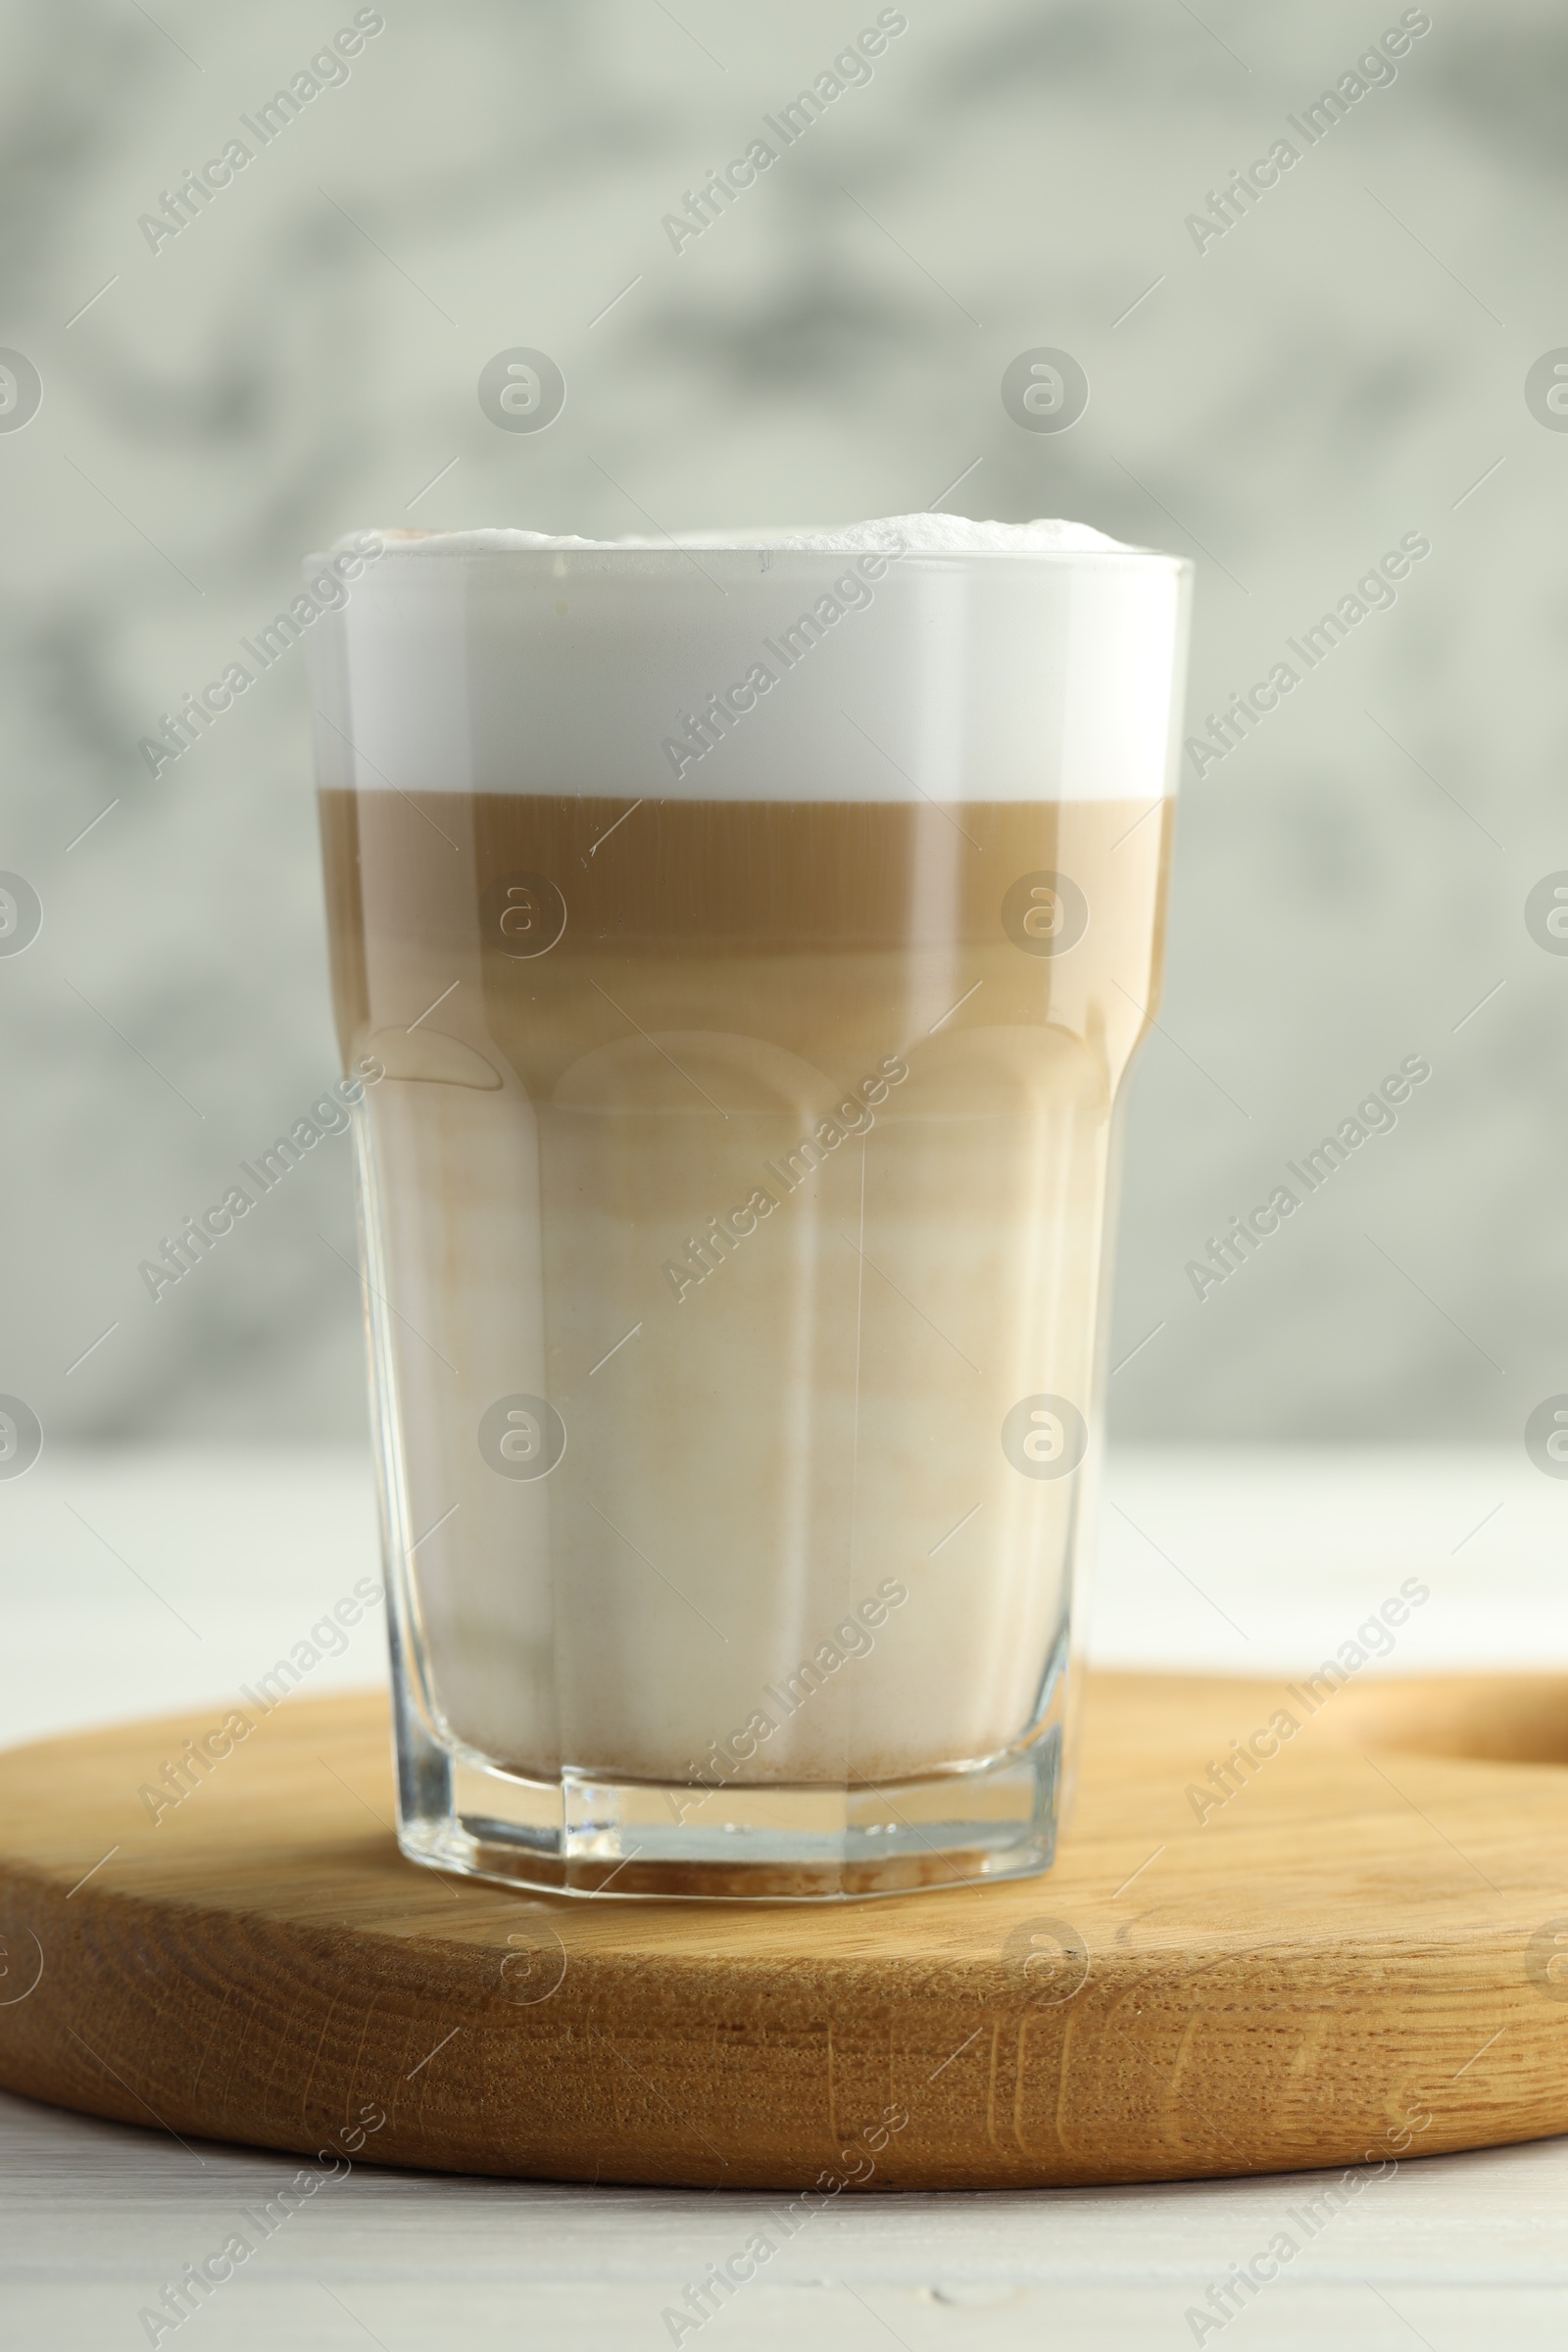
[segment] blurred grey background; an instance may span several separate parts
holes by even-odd
[[[356,10],[279,0],[264,12],[179,0],[33,0],[4,16],[3,344],[38,370],[38,413],[0,412],[5,736],[0,863],[37,891],[44,925],[25,953],[1,956],[8,1196],[0,1382],[61,1438],[349,1436],[366,1426],[348,1149],[333,1140],[156,1306],[135,1269],[334,1076],[302,666],[291,654],[156,781],[135,747],[294,593],[297,558],[351,526],[510,523],[602,535],[748,519],[839,521],[943,505],[981,516],[1069,515],[1198,562],[1193,731],[1410,531],[1433,553],[1239,749],[1184,779],[1165,1004],[1133,1082],[1111,1390],[1113,1431],[1142,1438],[1516,1440],[1538,1400],[1564,1388],[1565,957],[1526,928],[1528,893],[1568,863],[1560,528],[1568,438],[1526,375],[1568,338],[1560,267],[1568,172],[1560,125],[1568,26],[1545,0],[1435,0],[1428,32],[1313,145],[1287,126],[1408,13],[1361,0],[1266,7],[1176,0],[909,0],[906,30],[721,220],[676,253],[661,220],[878,17],[853,0],[387,0],[383,27],[180,233],[151,248],[139,220],[290,82]],[[1410,1054],[1433,1077],[1242,1272],[1199,1302],[1186,1264]],[[566,409],[546,432],[497,431],[475,397],[485,362],[514,345],[544,349],[565,373]],[[1066,433],[1021,430],[999,394],[1006,364],[1038,345],[1068,350],[1089,374],[1089,410]],[[1187,218],[1283,136],[1301,159],[1222,235],[1196,239]]]

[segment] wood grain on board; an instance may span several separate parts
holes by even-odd
[[[577,1900],[519,1894],[414,1867],[396,1851],[386,1704],[380,1695],[288,1700],[155,1826],[138,1791],[224,1710],[57,1740],[0,1756],[0,2085],[62,2105],[179,2133],[329,2155],[381,2116],[354,2152],[377,2163],[537,2178],[869,2191],[1131,2181],[1358,2164],[1568,2131],[1568,1679],[1474,1676],[1353,1684],[1309,1706],[1282,1683],[1104,1674],[1089,1678],[1080,1789],[1056,1867],[1043,1879],[827,1908]],[[1251,1741],[1254,1766],[1210,1772]],[[1283,1709],[1298,1729],[1255,1740]]]

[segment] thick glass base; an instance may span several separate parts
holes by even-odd
[[[524,1777],[442,1745],[411,1710],[400,1725],[400,1844],[411,1860],[521,1887],[585,1896],[808,1902],[840,1901],[1038,1875],[1054,1860],[1060,1788],[1061,1727],[1054,1723],[1030,1745],[936,1775],[878,1786],[817,1787],[732,1784],[717,1788],[618,1781],[569,1769],[551,1781]]]

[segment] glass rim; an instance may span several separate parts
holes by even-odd
[[[461,532],[416,534],[371,529],[342,537],[325,549],[302,559],[307,568],[328,563],[340,554],[357,554],[366,536],[380,541],[377,567],[395,558],[427,564],[513,564],[620,571],[629,577],[643,571],[691,566],[697,559],[766,559],[756,566],[762,573],[778,568],[847,567],[868,557],[905,568],[958,570],[1000,566],[1080,566],[1164,569],[1174,574],[1193,574],[1195,560],[1156,548],[1120,543],[1095,548],[897,548],[884,544],[837,547],[787,545],[761,537],[687,535],[661,546],[638,541],[532,546],[494,544],[501,534]]]

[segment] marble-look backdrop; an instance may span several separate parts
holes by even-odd
[[[878,15],[867,0],[389,0],[349,69],[264,148],[239,125],[356,18],[353,5],[14,0],[3,21],[3,344],[37,368],[42,406],[0,437],[4,519],[4,804],[0,862],[37,890],[43,930],[0,966],[7,1170],[0,1380],[60,1436],[339,1434],[364,1425],[348,1149],[329,1141],[176,1291],[152,1303],[135,1267],[334,1076],[302,667],[292,655],[155,781],[135,745],[291,594],[298,555],[356,524],[509,522],[597,534],[749,518],[842,519],[947,504],[986,517],[1062,514],[1197,559],[1194,719],[1256,679],[1405,532],[1432,554],[1244,744],[1185,777],[1165,1004],[1134,1083],[1114,1351],[1113,1427],[1132,1436],[1517,1438],[1533,1405],[1567,1385],[1564,1032],[1568,961],[1526,928],[1527,894],[1567,862],[1563,531],[1568,434],[1526,375],[1568,338],[1562,280],[1568,25],[1549,0],[1432,0],[1429,27],[1314,146],[1288,125],[1402,17],[1396,0],[1251,7],[1229,0],[907,0],[907,30],[717,225],[674,251],[661,219]],[[1250,1264],[1199,1300],[1185,1265],[1407,1055],[1432,1076]],[[999,397],[1006,363],[1034,345],[1069,350],[1090,377],[1088,413],[1060,435],[1021,430]],[[548,432],[499,432],[475,398],[484,363],[518,344],[553,355],[569,398]],[[187,227],[152,248],[139,218],[237,134],[259,151]],[[1302,154],[1223,235],[1194,233],[1187,216],[1284,136]]]

